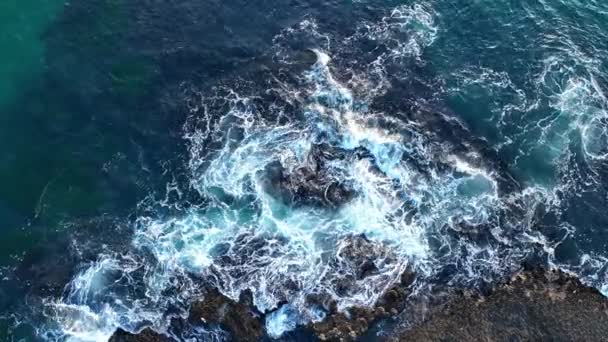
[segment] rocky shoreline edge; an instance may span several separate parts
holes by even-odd
[[[475,292],[462,292],[451,294],[445,304],[426,310],[423,321],[412,326],[400,327],[397,316],[405,308],[414,275],[407,272],[403,275],[401,283],[389,290],[373,309],[353,308],[348,315],[336,311],[330,312],[324,320],[306,327],[312,338],[323,341],[353,341],[359,339],[370,340],[369,329],[378,321],[392,317],[396,324],[384,335],[370,337],[374,340],[397,341],[571,341],[600,341],[608,338],[608,299],[595,289],[584,285],[576,278],[558,270],[526,269],[482,295]],[[234,341],[256,341],[265,339],[263,315],[253,309],[250,294],[244,294],[239,302],[235,302],[211,289],[205,299],[193,305],[190,311],[189,321],[218,325],[229,332]],[[137,334],[119,330],[111,337],[110,342],[171,342],[170,338],[149,329],[145,329]]]

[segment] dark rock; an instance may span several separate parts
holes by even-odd
[[[191,323],[195,324],[201,322],[207,324],[215,324],[219,325],[228,331],[236,341],[257,341],[262,337],[264,328],[258,313],[253,310],[252,303],[251,293],[243,293],[239,302],[235,302],[221,294],[216,290],[211,290],[205,295],[205,299],[194,304],[191,309],[189,319]]]
[[[460,291],[450,295],[446,304],[434,308],[424,314],[427,319],[404,328],[396,328],[383,340],[394,341],[579,341],[601,341],[608,335],[608,300],[595,289],[584,286],[579,280],[558,271],[547,272],[537,269],[527,269],[501,284],[496,286],[483,296],[474,291]],[[353,341],[365,334],[377,321],[392,316],[397,319],[398,313],[404,311],[410,293],[409,289],[415,278],[415,273],[407,271],[402,274],[401,282],[387,291],[374,308],[352,308],[346,312],[339,312],[334,308],[323,321],[314,323],[309,327],[320,341]],[[238,304],[214,290],[210,290],[204,300],[192,305],[189,321],[193,324],[201,323],[219,325],[230,332],[234,341],[257,341],[263,337],[262,314],[253,311],[251,293],[244,293]],[[109,340],[115,342],[165,342],[171,339],[146,328],[136,335],[120,330]]]
[[[261,339],[263,335],[263,325],[260,313],[254,312],[251,294],[248,292],[243,294],[238,302],[231,300],[214,289],[208,291],[203,300],[193,304],[190,310],[190,314],[188,320],[190,325],[195,326],[203,324],[208,325],[216,325],[229,332],[233,341],[257,341]],[[114,333],[109,342],[170,342],[175,340],[164,335],[157,333],[150,329],[145,329],[141,332],[137,334],[133,334],[120,329]],[[187,323],[182,321],[176,324],[182,324]]]
[[[265,184],[266,191],[292,205],[312,205],[336,207],[351,200],[356,194],[351,184],[340,181],[341,177],[335,175],[337,171],[328,165],[331,161],[342,160],[354,160],[370,156],[364,149],[346,150],[325,144],[317,144],[312,147],[305,161],[294,169],[290,171],[286,170],[284,166],[277,162],[271,164],[266,167],[263,177]]]
[[[598,341],[605,340],[608,335],[608,301],[597,290],[584,286],[579,280],[558,271],[529,270],[518,274],[508,281],[496,287],[484,297],[463,294],[455,297],[443,307],[434,310],[426,321],[410,329],[393,334],[385,340],[396,341]]]
[[[121,329],[118,329],[110,339],[109,342],[170,342],[174,340],[164,335],[159,334],[150,329],[145,329],[137,334],[133,334],[128,332]]]
[[[583,285],[579,280],[558,271],[547,272],[537,269],[528,269],[518,274],[508,281],[493,288],[484,297],[475,291],[461,291],[450,296],[446,304],[436,307],[429,312],[425,308],[427,320],[405,326],[389,333],[383,340],[397,341],[601,341],[608,333],[608,300],[596,290]],[[345,313],[334,312],[321,322],[312,324],[312,330],[321,341],[352,341],[365,334],[375,321],[392,316],[398,319],[398,314],[404,310],[409,294],[408,288],[415,276],[412,272],[404,272],[401,283],[391,289],[379,300],[375,309],[354,308]]]
[[[405,271],[402,275],[401,282],[392,287],[378,302],[376,308],[366,308],[356,307],[352,308],[346,313],[334,311],[329,314],[323,321],[312,324],[312,329],[319,339],[325,341],[352,341],[365,333],[374,322],[387,317],[389,311],[394,315],[405,308],[406,302],[410,293],[409,289],[415,278],[415,274],[410,271]]]

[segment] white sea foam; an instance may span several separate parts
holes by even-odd
[[[367,38],[378,41],[387,45],[390,49],[389,53],[381,57],[382,59],[391,58],[404,58],[410,56],[418,58],[422,55],[424,48],[432,44],[436,39],[439,30],[435,23],[436,14],[430,5],[423,3],[399,6],[391,10],[390,14],[382,19],[381,23],[365,23],[361,24],[362,31]]]

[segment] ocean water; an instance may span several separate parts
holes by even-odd
[[[172,324],[172,319],[186,317],[190,303],[203,297],[210,286],[236,301],[244,291],[251,291],[256,309],[265,314],[265,331],[269,339],[290,340],[290,332],[324,318],[333,302],[342,312],[356,306],[371,306],[407,272],[415,273],[411,302],[432,305],[441,294],[460,289],[486,289],[530,263],[562,269],[608,295],[608,218],[603,209],[608,203],[608,4],[600,1],[377,1],[373,0],[205,1],[90,0],[68,2],[33,0],[0,4],[2,16],[0,102],[1,113],[0,260],[0,341],[105,341],[119,328],[134,332],[148,326],[179,341],[231,340],[230,335],[217,326]],[[401,318],[403,325],[413,318],[406,313]]]

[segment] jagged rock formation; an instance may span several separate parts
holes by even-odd
[[[171,342],[172,340],[168,337],[157,333],[150,329],[145,329],[137,334],[133,334],[125,331],[121,329],[118,329],[111,338],[109,342]]]
[[[221,326],[220,327],[229,333],[233,340],[238,341],[257,341],[264,335],[263,325],[260,314],[253,309],[251,293],[247,292],[242,294],[240,300],[236,302],[226,297],[214,289],[209,290],[204,299],[193,304],[190,310],[190,314],[187,320],[194,326],[202,324]],[[145,329],[138,334],[133,334],[119,329],[110,340],[110,342],[169,342],[173,340],[167,336],[157,333],[150,329]]]
[[[397,284],[387,291],[374,308],[353,308],[345,313],[335,311],[331,312],[323,321],[312,324],[312,329],[317,337],[322,341],[346,341],[353,340],[367,331],[373,323],[381,319],[396,315],[405,308],[406,301],[410,293],[409,288],[414,280],[415,274],[411,272],[407,271],[402,274],[401,282]]]
[[[216,290],[211,290],[207,295],[205,300],[194,304],[191,308],[189,320],[194,324],[200,322],[219,325],[224,329],[228,331],[233,339],[237,341],[258,341],[263,335],[263,324],[260,318],[262,316],[253,309],[253,300],[250,292],[243,293],[238,303],[224,296]]]
[[[347,184],[337,178],[335,168],[331,167],[331,163],[337,161],[346,161],[351,162],[363,158],[371,158],[370,153],[361,148],[353,150],[347,150],[324,144],[317,144],[312,147],[303,163],[294,168],[290,173],[278,161],[267,166],[264,173],[264,184],[267,191],[287,203],[293,205],[307,205],[336,207],[351,200],[356,194],[351,184]]]
[[[470,292],[455,293],[446,304],[432,309],[424,321],[412,327],[395,329],[376,339],[390,341],[603,341],[608,335],[608,300],[598,291],[582,284],[579,280],[559,271],[545,271],[536,269],[521,272],[483,296]],[[405,307],[414,274],[405,272],[400,283],[386,293],[374,309],[355,308],[346,313],[333,311],[321,322],[312,324],[309,328],[321,341],[353,341],[366,332],[374,322],[384,318],[395,317]],[[209,293],[206,300],[192,306],[190,320],[218,324],[231,333],[235,341],[254,341],[263,338],[263,315],[253,311],[250,299],[246,294],[238,304],[217,292]],[[168,342],[168,338],[147,329],[136,335],[119,330],[112,338],[111,342]]]

